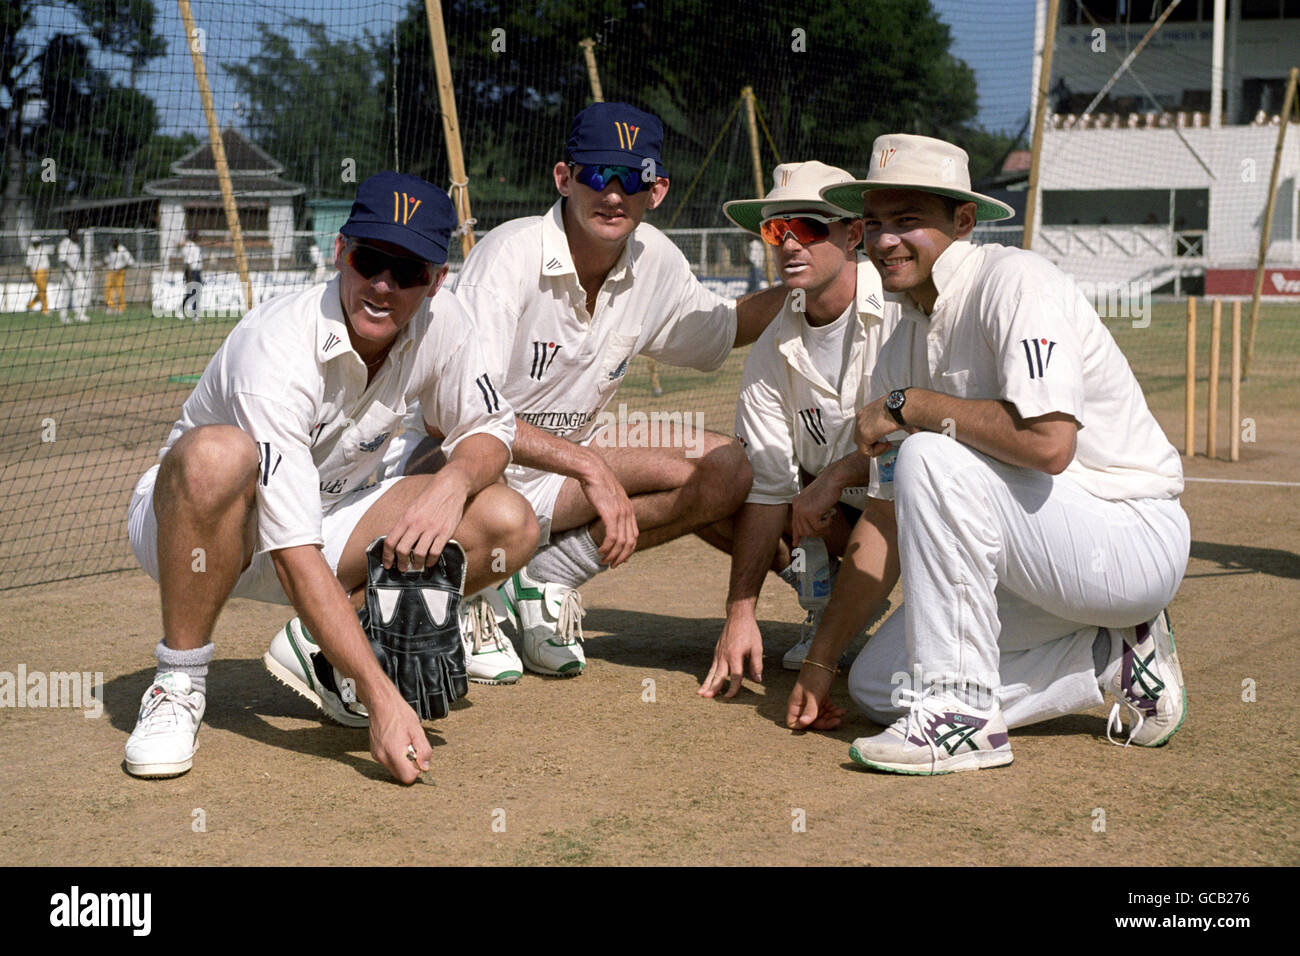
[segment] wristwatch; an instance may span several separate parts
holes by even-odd
[[[906,426],[907,424],[903,416],[902,411],[905,405],[906,398],[905,393],[908,389],[904,388],[894,390],[889,393],[885,401],[885,408],[894,419],[900,426]]]

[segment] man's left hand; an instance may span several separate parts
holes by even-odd
[[[471,484],[458,470],[449,465],[438,472],[428,486],[415,500],[387,535],[383,551],[383,564],[391,569],[396,561],[399,567],[418,570],[437,560],[448,540],[452,538],[463,516]]]
[[[900,430],[900,426],[885,408],[886,397],[882,397],[861,409],[857,414],[854,435],[857,448],[862,454],[875,457],[889,449],[890,443],[884,438],[891,433]]]
[[[791,520],[791,528],[795,546],[803,537],[824,537],[829,531],[836,512],[836,504],[841,493],[831,482],[827,481],[824,472],[795,497],[792,503]]]

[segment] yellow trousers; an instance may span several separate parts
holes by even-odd
[[[48,270],[38,270],[33,275],[37,290],[36,294],[32,298],[28,303],[26,309],[29,310],[39,301],[42,315],[48,314],[47,290]]]
[[[108,310],[124,311],[125,307],[125,293],[124,295],[126,269],[119,269],[106,272],[104,290],[106,303]]]

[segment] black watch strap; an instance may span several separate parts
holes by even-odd
[[[886,409],[894,420],[902,427],[907,425],[902,413],[905,402],[905,394],[908,389],[904,388],[895,390],[890,392],[886,402]],[[896,406],[892,402],[895,395],[899,396],[899,400]]]

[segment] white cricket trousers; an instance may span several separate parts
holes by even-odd
[[[1091,495],[1071,479],[1007,465],[942,434],[918,433],[903,441],[895,467],[894,486],[902,585],[907,600],[881,627],[854,662],[848,681],[851,697],[873,720],[888,724],[905,711],[896,692],[901,685],[922,693],[936,681],[995,691],[1009,728],[1091,708],[1103,702],[1091,650],[1099,627],[1126,628],[1154,618],[1173,598],[1185,572],[1190,550],[1190,523],[1177,499],[1106,500]]]

